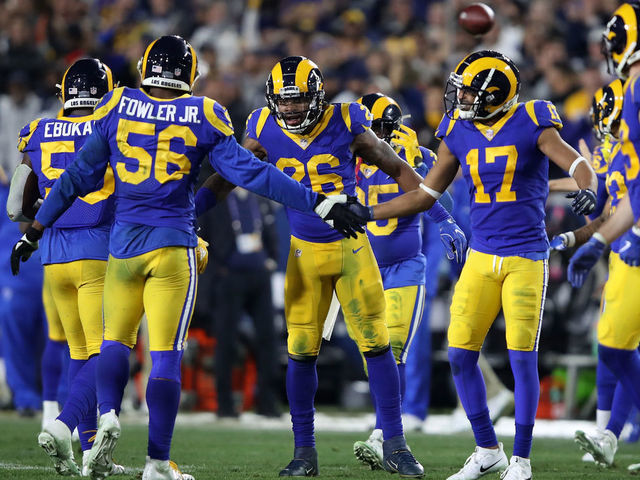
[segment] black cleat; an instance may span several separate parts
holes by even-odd
[[[391,473],[398,473],[401,478],[422,478],[424,475],[424,469],[421,464],[417,461],[407,446],[404,436],[400,435],[387,440],[383,441],[383,466],[385,470]]]
[[[315,447],[296,447],[294,450],[294,458],[284,469],[279,472],[279,477],[303,477],[318,476],[318,469],[317,452]]]

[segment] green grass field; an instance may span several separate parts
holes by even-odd
[[[194,427],[177,427],[174,437],[172,457],[184,471],[193,474],[197,480],[249,479],[276,478],[280,469],[287,464],[292,453],[292,433],[284,431],[275,431],[236,429],[213,424]],[[633,478],[625,468],[631,463],[640,462],[640,446],[622,444],[617,455],[617,467],[605,470],[580,462],[581,453],[571,440],[535,439],[532,455],[534,479],[538,480],[605,479]],[[37,445],[36,438],[39,428],[39,419],[25,420],[3,413],[0,417],[0,479],[23,480],[59,479],[51,465],[49,459]],[[436,436],[409,433],[408,438],[413,451],[425,467],[427,479],[445,479],[459,469],[474,447],[472,435]],[[381,471],[371,471],[357,463],[352,453],[352,443],[367,435],[355,433],[337,433],[319,432],[317,436],[320,465],[320,477],[328,479],[371,479],[398,478]],[[124,480],[140,478],[146,452],[146,427],[124,423],[120,442],[115,453],[118,462],[128,467],[130,474],[120,478]],[[511,452],[511,440],[504,439],[506,452]],[[497,478],[497,474],[485,478]]]

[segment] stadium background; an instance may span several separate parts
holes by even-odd
[[[433,132],[442,114],[443,88],[449,73],[466,53],[479,49],[495,49],[511,57],[519,67],[522,81],[521,100],[544,98],[554,102],[564,122],[563,137],[576,148],[580,137],[593,144],[588,114],[592,93],[609,79],[600,52],[600,36],[607,19],[619,3],[614,0],[495,0],[488,2],[497,13],[496,26],[486,35],[478,39],[461,30],[455,22],[456,13],[469,1],[387,0],[250,1],[164,0],[49,0],[8,0],[0,4],[0,165],[9,177],[20,160],[15,145],[19,129],[38,116],[55,115],[59,107],[55,87],[68,65],[84,56],[97,56],[110,66],[121,85],[138,86],[136,66],[145,46],[158,35],[180,34],[192,43],[199,55],[201,76],[194,93],[212,97],[227,107],[240,140],[246,117],[255,108],[264,105],[264,82],[272,66],[283,56],[303,54],[316,61],[325,76],[326,99],[337,102],[352,101],[364,94],[380,90],[398,100],[408,118],[405,122],[418,131],[421,144],[434,148]],[[593,345],[593,328],[603,275],[598,271],[581,291],[573,291],[564,278],[569,254],[553,254],[548,298],[541,343],[541,378],[549,375],[547,386],[561,393],[566,376],[561,369],[573,360],[590,363]],[[357,354],[337,331],[337,345],[323,347],[319,401],[357,407],[366,404],[366,396],[357,387],[364,377]],[[440,288],[432,316],[434,348],[433,406],[451,408],[456,403],[446,362],[437,351],[442,350],[452,278],[446,262],[440,263]],[[498,321],[484,349],[505,383],[512,387],[501,327]],[[548,223],[550,235],[577,226],[581,220],[572,215],[564,198],[550,197]],[[206,333],[210,315],[204,278],[194,324]],[[590,394],[589,368],[582,374],[578,396],[584,406]],[[191,392],[183,407],[204,406],[197,395],[211,395],[210,389]],[[288,241],[281,211],[276,214],[283,244]],[[215,367],[199,359],[198,368],[204,366],[204,379],[210,379]],[[245,336],[248,351],[252,344],[251,330]],[[201,337],[200,355],[206,350],[206,337]],[[8,268],[0,274],[9,283]],[[275,286],[280,285],[281,273],[275,275]],[[276,306],[283,302],[276,292]]]

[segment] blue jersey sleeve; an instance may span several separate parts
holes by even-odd
[[[598,183],[597,188],[597,202],[594,211],[588,215],[589,220],[594,220],[599,217],[602,213],[605,205],[608,198],[608,194],[606,186],[606,175],[597,174],[597,179]]]
[[[426,168],[426,171],[428,171],[432,168],[436,161],[437,157],[435,153],[429,149],[424,147],[420,146],[420,151],[422,155],[423,160],[423,164]],[[420,174],[423,176],[425,174]]]
[[[209,157],[211,164],[227,181],[292,208],[303,211],[312,211],[317,199],[317,194],[291,178],[269,163],[261,161],[248,150],[238,144],[234,137],[226,136],[221,139],[210,152]]]
[[[554,105],[550,101],[542,100],[533,100],[526,103],[525,106],[526,110],[533,122],[539,127],[544,128],[548,128],[552,127],[558,130],[562,129],[563,125],[562,121]]]
[[[591,162],[595,172],[598,175],[606,175],[608,168],[608,161],[610,157],[610,149],[611,145],[600,144],[594,148],[592,154],[592,158]]]
[[[370,129],[373,118],[372,114],[369,111],[363,104],[354,102],[350,103],[341,104],[341,112],[346,125],[348,129],[353,136],[356,136],[364,132],[365,130]]]
[[[45,227],[51,226],[71,205],[76,197],[85,195],[97,189],[104,179],[106,169],[108,164],[109,150],[108,143],[95,128],[76,156],[74,160],[61,175],[54,185],[37,213],[36,218]]]
[[[246,136],[253,139],[258,140],[267,119],[270,114],[270,110],[266,107],[255,110],[249,115],[247,119],[245,132]]]
[[[451,120],[447,114],[444,114],[440,122],[440,123],[436,129],[435,134],[436,137],[442,139],[447,135],[452,127],[455,120]]]

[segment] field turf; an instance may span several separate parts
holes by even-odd
[[[193,474],[197,480],[276,479],[279,470],[288,463],[293,449],[291,432],[238,429],[214,423],[197,426],[177,426],[171,456],[185,472]],[[571,440],[534,438],[533,457],[533,478],[538,480],[634,479],[625,468],[631,463],[640,462],[640,445],[621,444],[617,456],[617,467],[605,470],[580,461],[581,453]],[[21,480],[62,479],[53,470],[49,459],[37,445],[36,438],[39,428],[39,419],[20,419],[10,414],[0,414],[0,479]],[[446,436],[412,433],[408,438],[412,450],[425,467],[427,479],[445,479],[460,468],[473,449],[473,440],[470,434]],[[357,462],[352,453],[352,442],[365,438],[367,434],[319,432],[317,436],[321,479],[393,479],[399,477],[380,471],[371,471]],[[140,479],[146,452],[146,427],[139,425],[125,425],[114,457],[128,468],[128,475],[116,477],[125,480]],[[511,441],[504,438],[506,451],[511,452]],[[487,475],[487,479],[499,479],[498,475]]]

